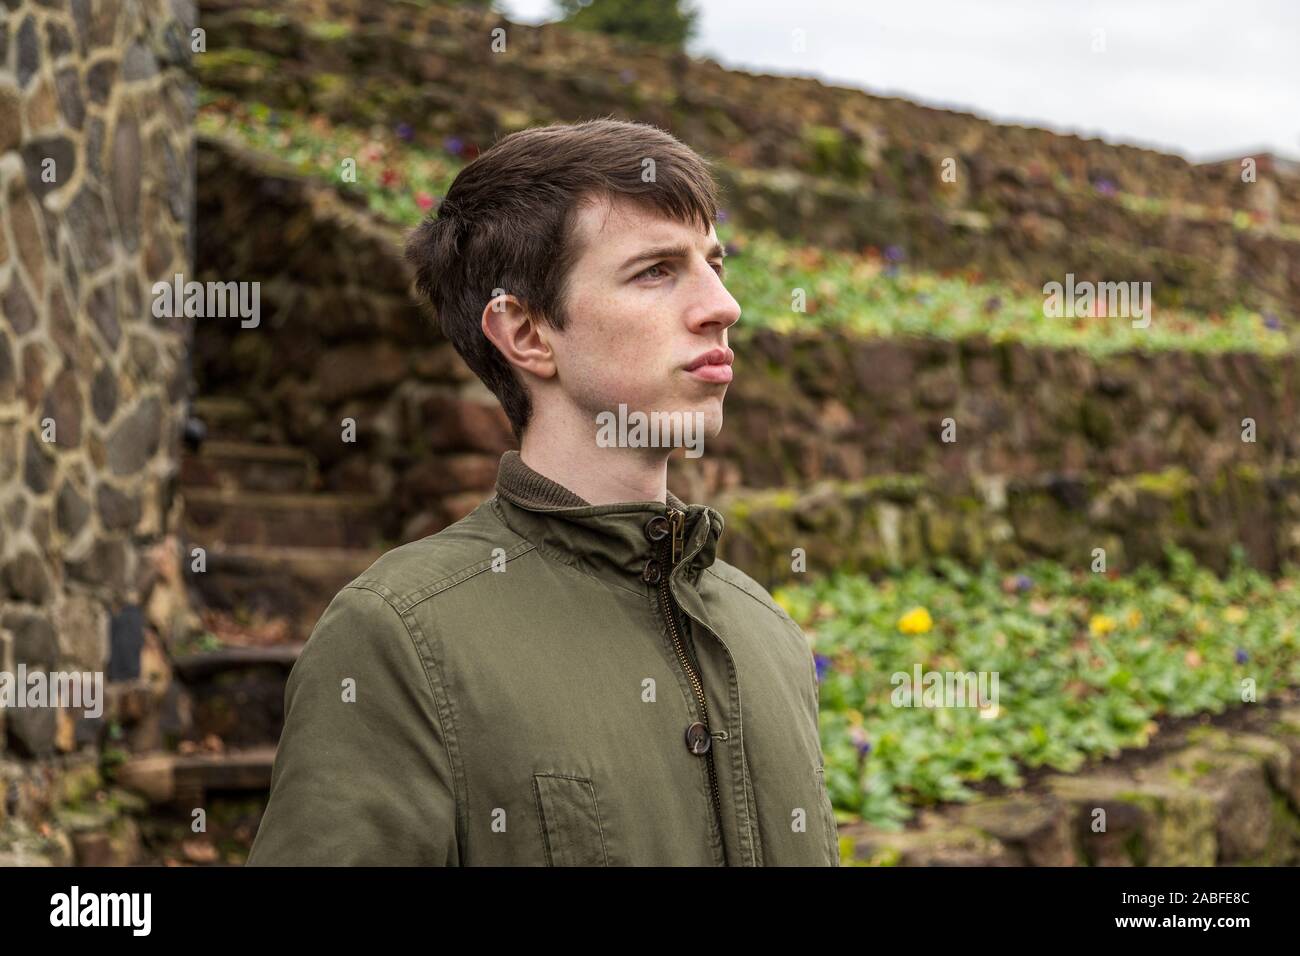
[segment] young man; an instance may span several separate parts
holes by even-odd
[[[600,120],[524,131],[504,138],[458,174],[439,210],[412,233],[407,249],[417,282],[461,356],[501,401],[521,446],[502,457],[495,495],[454,526],[388,552],[338,594],[318,623],[287,683],[285,724],[274,768],[271,796],[249,864],[612,865],[838,865],[836,829],[822,771],[815,664],[804,634],[755,581],[716,557],[724,519],[710,507],[682,502],[665,489],[670,448],[650,440],[610,442],[610,416],[663,413],[702,423],[705,440],[718,434],[733,355],[726,342],[741,309],[724,285],[714,182],[703,159],[673,137],[649,125]]]

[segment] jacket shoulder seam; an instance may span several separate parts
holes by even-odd
[[[348,587],[367,588],[381,595],[401,614],[427,599],[453,587],[491,568],[495,559],[489,558],[466,566],[445,576],[411,591],[405,591],[399,595],[368,572],[349,583]],[[525,539],[504,553],[507,563],[535,548],[532,543]]]

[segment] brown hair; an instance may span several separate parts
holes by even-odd
[[[579,253],[571,233],[581,203],[620,196],[646,205],[679,222],[697,222],[705,231],[717,215],[717,193],[709,163],[670,134],[654,126],[605,118],[570,125],[558,124],[508,134],[459,172],[436,212],[413,229],[406,242],[405,258],[416,268],[416,289],[430,302],[443,332],[468,365],[499,399],[518,439],[531,418],[531,400],[507,361],[481,330],[482,313],[495,288],[516,296],[531,315],[558,329],[565,328],[564,290],[567,276]],[[652,181],[642,179],[645,159],[654,161]]]

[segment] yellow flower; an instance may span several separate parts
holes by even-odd
[[[778,589],[772,592],[772,598],[788,615],[791,610],[791,604],[784,590]]]
[[[1136,629],[1141,623],[1143,618],[1139,609],[1131,609],[1128,613],[1126,621],[1130,629]]]
[[[924,634],[931,630],[933,622],[928,610],[922,607],[917,607],[910,610],[899,619],[898,626],[901,632],[907,634]]]
[[[1222,613],[1223,620],[1227,623],[1232,624],[1239,624],[1245,621],[1248,615],[1246,609],[1236,605],[1229,605]]]
[[[1116,628],[1115,622],[1111,617],[1101,614],[1093,615],[1089,623],[1089,631],[1094,636],[1103,636]]]

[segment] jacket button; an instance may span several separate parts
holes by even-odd
[[[685,737],[688,750],[694,755],[702,755],[708,752],[711,746],[711,737],[706,726],[700,722],[694,722],[687,727]]]
[[[643,571],[642,578],[646,583],[655,584],[659,582],[661,574],[660,568],[658,562],[652,559],[647,562]]]
[[[656,542],[661,540],[670,533],[670,528],[668,520],[664,515],[656,515],[649,520],[645,527],[645,533],[648,539]]]

